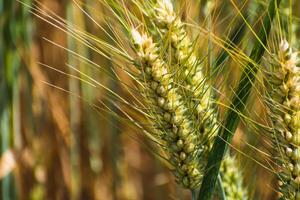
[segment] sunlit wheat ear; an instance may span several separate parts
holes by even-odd
[[[300,73],[298,63],[298,56],[297,52],[294,52],[287,41],[283,40],[280,44],[276,61],[270,65],[266,72],[268,103],[270,114],[274,130],[274,140],[278,156],[276,158],[281,169],[279,175],[280,184],[279,185],[283,199],[300,199],[300,98]]]
[[[170,0],[158,0],[154,9],[155,11],[153,17],[158,28],[171,44],[171,48],[170,55],[166,56],[171,58],[172,70],[177,72],[175,76],[176,80],[182,87],[179,92],[186,96],[186,100],[188,103],[189,112],[194,114],[194,122],[198,124],[199,137],[205,140],[212,137],[212,136],[216,131],[216,115],[211,102],[211,86],[208,84],[202,71],[203,69],[199,60],[196,55],[193,45],[187,33],[186,26],[176,14],[173,9],[172,4]]]
[[[147,103],[154,121],[154,135],[161,141],[163,151],[173,167],[173,172],[176,177],[177,182],[185,188],[193,189],[199,186],[202,175],[202,168],[199,164],[197,159],[201,154],[202,150],[199,141],[188,116],[188,111],[183,101],[182,97],[178,92],[170,73],[167,64],[159,57],[157,45],[146,33],[141,33],[134,29],[131,32],[131,33],[136,53],[141,65],[139,68],[141,73],[141,77],[144,86],[143,91]]]
[[[243,176],[238,166],[238,164],[236,158],[232,156],[227,156],[222,162],[221,168],[220,169],[223,188],[225,193],[226,197],[227,200],[241,200],[248,199],[247,191],[243,184]]]

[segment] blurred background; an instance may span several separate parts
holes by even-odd
[[[74,77],[82,76],[81,72],[106,85],[124,98],[131,98],[114,77],[117,73],[124,82],[132,83],[130,78],[122,74],[121,70],[113,65],[111,60],[92,50],[59,28],[59,23],[65,21],[111,43],[107,35],[97,26],[97,22],[103,27],[107,26],[105,17],[110,15],[96,0],[84,0],[80,7],[72,1],[64,0],[42,0],[33,2],[33,0],[0,0],[0,166],[0,199],[6,200],[15,199],[33,200],[46,199],[52,200],[79,199],[85,200],[94,199],[126,199],[130,200],[149,199],[190,199],[189,191],[178,188],[171,174],[152,154],[147,140],[142,137],[139,130],[118,118],[118,111],[109,99],[110,94],[101,87],[94,87]],[[237,13],[229,2],[217,3],[212,20],[206,20],[204,8],[208,2],[195,0],[188,20],[195,21],[199,20],[205,26],[210,23],[220,38],[226,38],[231,30],[225,29],[229,22],[236,23],[236,19],[227,13]],[[245,161],[243,167],[253,169],[245,174],[247,178],[252,176],[251,183],[246,183],[253,188],[252,195],[259,199],[273,199],[272,174],[262,166],[241,154],[241,160]],[[254,145],[267,152],[263,143],[245,136],[246,132],[259,132],[245,127],[242,123],[234,140],[235,147],[246,153],[250,157],[257,152],[248,147]],[[258,20],[256,10],[265,9],[265,4],[256,7],[248,2],[258,1],[240,1],[239,6],[249,10],[249,20]],[[232,69],[230,79],[226,80],[228,85],[235,85],[240,71]],[[94,63],[86,62],[76,59],[80,55]],[[267,159],[262,156],[259,160],[268,165]],[[102,101],[108,108],[103,109]],[[295,9],[300,6],[297,1]],[[95,63],[102,68],[95,67]],[[183,6],[185,1],[180,1]],[[246,137],[249,141],[245,142]],[[94,21],[89,16],[93,17]]]

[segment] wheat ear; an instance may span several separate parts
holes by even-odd
[[[188,97],[185,101],[188,101],[188,108],[190,112],[194,114],[193,120],[197,126],[197,132],[201,133],[198,136],[204,143],[211,144],[207,141],[215,134],[217,127],[217,117],[216,112],[212,105],[211,97],[212,93],[211,85],[208,84],[202,71],[203,68],[194,51],[193,45],[187,33],[185,24],[181,20],[174,11],[173,6],[170,0],[158,0],[155,9],[154,21],[155,21],[158,28],[164,34],[166,38],[170,38],[171,50],[170,56],[172,61],[172,69],[177,71],[179,77],[176,81],[183,85],[182,89],[179,92]]]
[[[134,29],[131,32],[131,33],[136,53],[140,62],[140,66],[138,67],[141,73],[141,78],[143,81],[145,96],[149,103],[155,124],[155,131],[158,138],[162,142],[163,150],[173,167],[173,172],[176,177],[177,182],[185,188],[193,189],[198,187],[203,173],[202,172],[197,159],[202,150],[198,146],[198,140],[197,136],[193,130],[192,124],[188,118],[187,109],[183,101],[183,97],[178,93],[178,89],[174,83],[168,65],[160,57],[158,53],[158,45],[154,43],[152,38],[145,33],[141,33]]]
[[[287,41],[283,40],[280,44],[276,63],[271,65],[270,64],[267,74],[268,99],[268,103],[270,114],[274,129],[274,141],[278,151],[278,155],[277,160],[281,168],[279,175],[280,184],[280,189],[283,199],[300,199],[300,192],[299,188],[300,184],[300,111],[300,69],[297,65],[298,61],[298,56],[296,52],[294,52]]]
[[[245,187],[243,185],[243,176],[240,169],[239,169],[237,161],[235,157],[228,155],[222,162],[220,170],[221,174],[223,188],[225,193],[226,197],[227,200],[241,200],[248,199],[247,191]]]

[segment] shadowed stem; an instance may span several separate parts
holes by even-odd
[[[233,98],[230,108],[227,112],[225,120],[224,126],[221,127],[215,140],[211,151],[209,155],[208,162],[206,168],[206,173],[203,180],[198,197],[198,200],[210,200],[214,192],[217,179],[222,159],[235,132],[240,120],[239,113],[243,112],[250,93],[251,88],[254,81],[256,77],[257,69],[257,64],[259,64],[263,55],[267,41],[267,39],[275,13],[276,4],[278,7],[281,0],[271,0],[269,4],[268,10],[268,14],[264,17],[263,24],[259,32],[258,36],[260,40],[257,40],[254,46],[250,55],[250,60],[244,70],[241,76],[238,87]]]

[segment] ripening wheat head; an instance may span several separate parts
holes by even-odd
[[[209,85],[203,72],[203,66],[197,57],[193,45],[194,41],[191,41],[187,32],[185,23],[181,21],[180,17],[175,14],[172,4],[169,0],[159,0],[154,8],[155,10],[153,18],[159,29],[163,34],[165,38],[169,38],[170,41],[171,51],[168,56],[171,57],[171,62],[175,69],[178,69],[176,78],[180,79],[182,86],[181,92],[189,97],[188,108],[193,115],[194,119],[198,124],[200,121],[199,130],[202,134],[198,136],[206,138],[211,137],[215,131],[216,127],[216,117],[211,99],[212,93],[212,89],[210,83]]]
[[[226,195],[226,199],[231,200],[243,200],[248,199],[247,191],[243,184],[243,175],[240,170],[238,165],[237,158],[233,156],[229,155],[222,160],[222,162],[220,170],[221,173],[222,183],[225,195]]]
[[[134,29],[131,32],[136,52],[141,64],[141,75],[144,80],[145,91],[147,99],[152,110],[153,116],[157,122],[155,126],[156,131],[158,131],[159,140],[164,142],[164,151],[173,166],[174,174],[176,177],[178,183],[187,188],[193,189],[199,186],[202,174],[197,158],[201,150],[197,141],[197,137],[188,116],[185,100],[182,95],[180,95],[169,70],[170,68],[165,61],[161,59],[158,53],[158,46],[147,33],[141,33]]]
[[[300,199],[300,134],[300,72],[298,62],[298,53],[294,51],[286,40],[282,40],[280,44],[276,61],[269,66],[267,74],[268,82],[267,81],[268,93],[268,104],[274,129],[274,144],[278,153],[276,159],[280,166],[280,172],[278,176],[280,191],[284,199]]]
[[[154,22],[154,31],[138,31],[133,27],[131,33],[132,41],[136,55],[140,63],[137,67],[140,71],[143,88],[144,96],[150,110],[151,115],[154,122],[153,126],[159,141],[162,141],[165,157],[169,160],[177,182],[185,188],[194,189],[200,185],[210,146],[210,142],[217,128],[217,116],[212,106],[211,91],[211,87],[205,79],[202,66],[194,51],[193,44],[188,37],[184,24],[178,17],[174,11],[172,3],[168,0],[159,0],[153,5],[153,10],[148,13],[151,18]],[[164,47],[170,43],[171,50],[163,51]],[[158,34],[150,35],[158,29],[162,34],[157,38]],[[141,23],[140,26],[149,28],[146,23]]]

